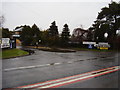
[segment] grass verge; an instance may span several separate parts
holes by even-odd
[[[82,51],[98,51],[105,52],[116,51],[114,50],[105,50],[93,49],[81,48],[72,48],[73,50]]]
[[[29,53],[28,52],[18,49],[10,49],[8,50],[2,50],[2,52],[0,52],[0,58],[4,59],[9,58],[13,58],[14,57],[28,55]]]
[[[28,48],[33,48],[38,49],[44,51],[57,52],[65,52],[63,53],[70,52],[75,52],[75,50],[64,48],[52,47],[44,47],[38,46],[40,47],[32,46],[25,46]]]

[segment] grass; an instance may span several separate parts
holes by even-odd
[[[18,49],[10,49],[6,50],[2,50],[2,52],[0,52],[0,58],[4,59],[7,58],[11,58],[15,57],[20,56],[28,55],[29,53],[25,51]]]
[[[47,51],[56,52],[73,52],[71,50],[73,50],[74,53],[74,49],[76,51],[93,51],[104,52],[108,52],[112,51],[110,52],[114,51],[118,51],[118,50],[104,50],[94,49],[96,48],[92,49],[84,48],[78,48],[72,47],[62,48],[65,50],[60,49],[56,47],[55,48],[51,47],[52,48],[48,47],[39,47],[41,46],[37,47],[39,50]],[[33,48],[37,48],[34,46],[26,46],[30,48],[30,47]],[[70,50],[66,50],[68,49],[72,49]],[[120,49],[119,51],[120,52]]]
[[[103,50],[93,49],[81,48],[72,48],[73,50],[82,51],[114,51],[112,50]]]
[[[64,48],[64,49],[56,47],[50,47],[38,46],[40,47],[32,46],[25,46],[29,48],[34,48],[45,51],[56,52],[75,52],[75,50],[72,50]]]

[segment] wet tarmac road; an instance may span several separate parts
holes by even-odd
[[[119,64],[118,59],[119,61],[120,54],[117,52],[106,52],[88,51],[80,51],[72,53],[58,53],[52,52],[40,51],[36,50],[36,53],[32,55],[28,56],[11,59],[9,59],[3,60],[3,88],[9,88],[21,86],[25,85],[32,84],[45,81],[54,79],[61,78],[78,74],[100,69],[109,67],[114,66]],[[67,85],[60,87],[61,88],[84,88],[117,88],[118,86],[118,72],[114,72],[114,73],[109,74],[99,77],[84,81],[85,82],[78,82],[73,84]],[[21,69],[17,69],[21,67],[25,67]],[[12,70],[12,68],[17,68],[14,70]],[[55,64],[55,63],[59,63],[60,64]],[[39,64],[39,67],[34,67],[37,66],[38,66]],[[42,65],[44,66],[40,66],[40,65]],[[27,67],[29,67],[31,68],[27,68]],[[30,67],[31,65],[32,67]],[[47,65],[48,64],[50,65]],[[7,69],[9,70],[6,70]],[[97,85],[94,85],[95,84]]]

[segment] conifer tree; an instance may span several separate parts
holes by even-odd
[[[67,46],[68,44],[69,39],[70,35],[69,29],[67,24],[65,24],[61,35],[61,42],[62,46]]]
[[[55,21],[50,24],[52,24],[49,29],[49,35],[52,36],[57,36],[58,34],[58,29],[56,25],[56,22]]]

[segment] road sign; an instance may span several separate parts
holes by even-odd
[[[108,50],[108,47],[100,47],[101,50]]]
[[[93,47],[90,43],[88,46],[89,49],[92,49]]]
[[[12,35],[12,36],[17,38],[18,37],[19,39],[20,35]]]
[[[84,40],[83,44],[93,44],[93,45],[97,43],[95,42],[85,42]]]
[[[110,45],[106,42],[99,42],[97,46],[97,48],[103,50],[103,49],[108,50],[109,47],[110,49]]]

